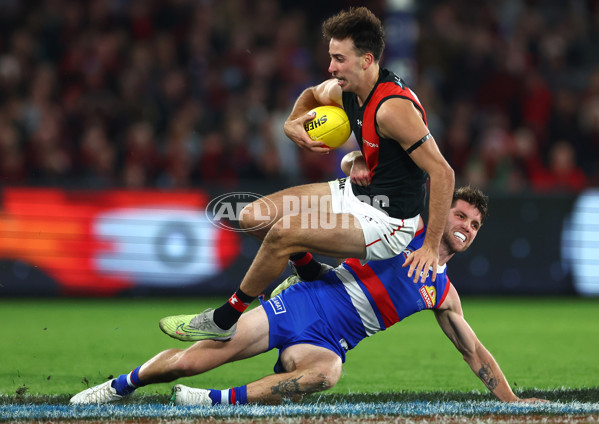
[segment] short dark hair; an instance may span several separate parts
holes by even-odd
[[[454,206],[457,200],[462,200],[472,205],[477,208],[481,215],[481,226],[486,219],[488,215],[488,198],[480,189],[469,186],[463,186],[458,188],[454,192],[452,202],[452,207]]]
[[[351,7],[327,19],[322,25],[322,33],[326,40],[336,39],[343,40],[347,38],[352,39],[356,48],[360,54],[372,53],[375,61],[380,61],[385,44],[384,39],[385,35],[383,26],[380,20],[366,7]]]

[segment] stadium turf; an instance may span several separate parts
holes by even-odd
[[[183,348],[188,345],[169,338],[158,330],[158,320],[165,315],[196,312],[219,303],[223,299],[106,299],[46,300],[2,299],[0,303],[0,319],[2,323],[2,358],[0,362],[0,394],[10,396],[18,393],[66,396],[130,370],[160,351],[169,348]],[[567,390],[574,394],[579,389],[597,387],[599,339],[599,299],[561,298],[532,298],[463,299],[465,316],[481,340],[495,356],[514,389]],[[485,392],[484,388],[439,328],[431,312],[426,311],[409,318],[388,330],[365,341],[349,354],[340,383],[329,393],[344,395],[355,393],[396,392]],[[200,387],[223,388],[244,384],[271,372],[277,352],[270,353],[239,363],[227,365],[204,375],[182,380],[185,384]],[[139,391],[149,395],[167,395],[172,384],[149,386]]]

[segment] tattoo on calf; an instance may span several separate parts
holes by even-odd
[[[478,373],[479,376],[486,386],[492,391],[497,387],[499,381],[495,377],[491,368],[488,364],[483,364]]]
[[[289,398],[301,393],[298,381],[304,376],[298,376],[298,377],[280,381],[277,385],[271,387],[271,393],[274,395],[279,395],[284,398]]]

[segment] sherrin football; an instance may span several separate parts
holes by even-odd
[[[338,148],[347,141],[351,133],[351,129],[348,117],[342,108],[335,106],[320,106],[310,111],[316,113],[313,119],[305,123],[305,129],[312,140],[321,141],[328,147],[332,149]]]

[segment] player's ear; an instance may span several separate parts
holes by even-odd
[[[369,68],[374,62],[374,58],[372,54],[373,53],[365,53],[362,57],[362,69],[365,70]]]

